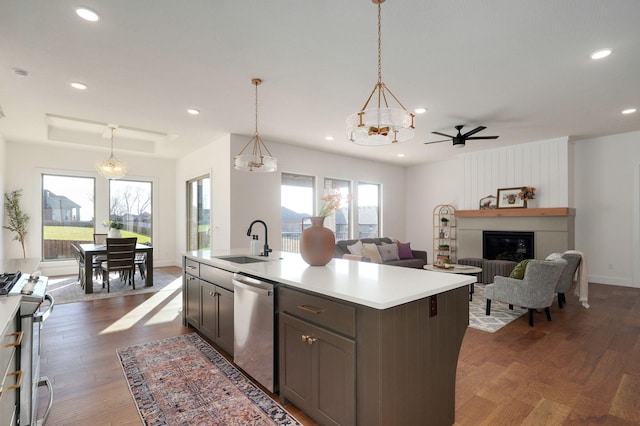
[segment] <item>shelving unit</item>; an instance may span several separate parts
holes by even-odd
[[[457,227],[456,222],[455,207],[448,205],[439,205],[434,208],[433,215],[433,259],[434,263],[438,259],[450,259],[452,263],[456,263],[457,259],[456,253],[457,251]]]

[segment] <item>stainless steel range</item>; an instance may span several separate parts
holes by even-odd
[[[23,273],[8,292],[9,297],[13,296],[22,297],[20,308],[20,327],[23,334],[22,343],[20,347],[20,367],[22,371],[22,384],[18,398],[19,423],[21,426],[28,425],[43,425],[53,404],[53,391],[51,383],[47,377],[40,377],[40,334],[43,324],[52,312],[55,303],[53,297],[46,293],[48,277],[40,277],[37,273],[30,277]],[[47,386],[49,393],[49,399],[46,411],[41,419],[37,419],[37,400],[39,386]]]

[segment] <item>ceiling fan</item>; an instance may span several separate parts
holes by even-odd
[[[497,139],[499,136],[472,136],[475,134],[485,129],[485,126],[479,126],[474,129],[469,131],[464,134],[461,134],[461,129],[465,126],[461,125],[454,126],[458,132],[456,136],[449,135],[439,132],[433,132],[431,133],[450,138],[444,140],[429,142],[424,143],[429,144],[444,142],[451,139],[454,147],[464,147],[467,140],[488,139]]]

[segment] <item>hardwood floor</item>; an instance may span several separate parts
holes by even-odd
[[[579,424],[640,425],[639,397],[640,393],[640,289],[591,284],[590,289],[590,309],[584,309],[572,295],[567,295],[568,305],[561,311],[555,303],[551,310],[553,322],[547,322],[543,313],[536,314],[534,328],[528,327],[526,315],[494,334],[467,329],[458,364],[456,395],[456,425],[528,424],[533,425]],[[85,425],[90,424],[137,425],[141,423],[115,353],[116,348],[191,332],[181,324],[181,294],[179,290],[57,305],[42,332],[42,374],[53,380],[55,400],[47,425]],[[288,406],[292,413],[306,425],[316,424],[294,407]],[[166,271],[180,275],[179,268],[162,268]]]

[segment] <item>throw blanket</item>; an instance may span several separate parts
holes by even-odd
[[[575,288],[574,293],[585,308],[589,308],[588,299],[588,278],[586,257],[582,252],[574,250],[569,250],[564,253],[577,254],[581,256],[581,261],[577,270],[575,280],[577,284]],[[544,260],[556,260],[561,258],[562,254],[558,253],[552,253]]]

